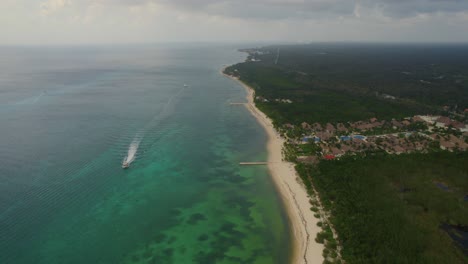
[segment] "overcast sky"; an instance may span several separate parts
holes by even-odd
[[[468,42],[468,0],[217,0],[0,0],[0,44],[82,44],[105,43],[135,43],[209,41],[223,42],[228,41],[308,42],[323,41],[372,41],[413,42]]]

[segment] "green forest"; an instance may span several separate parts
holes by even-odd
[[[331,221],[339,235],[339,242],[343,247],[342,256],[349,263],[468,263],[467,251],[468,202],[466,198],[468,187],[468,153],[435,152],[430,154],[380,155],[369,156],[365,158],[353,156],[333,161],[323,161],[316,166],[300,164],[296,165],[298,172],[310,188],[312,183],[319,192],[322,203],[331,213]],[[455,242],[449,235],[460,237],[465,234],[465,244]]]
[[[412,101],[408,100],[391,101],[377,98],[374,94],[355,93],[351,91],[340,91],[302,84],[296,82],[293,73],[287,73],[277,68],[250,63],[245,63],[228,68],[227,72],[235,68],[243,81],[254,88],[256,96],[269,98],[271,102],[263,102],[256,99],[256,105],[264,112],[273,119],[276,125],[281,125],[287,123],[299,124],[303,122],[313,123],[340,122],[364,120],[374,117],[385,120],[389,120],[393,118],[402,118],[420,113],[436,113],[435,108]],[[294,103],[288,104],[275,101],[270,99],[290,99]]]
[[[297,72],[305,76],[304,82],[324,87],[328,89],[386,93],[399,98],[407,98],[430,105],[456,105],[463,109],[468,108],[468,46],[463,44],[361,44],[351,44],[327,43],[319,44],[274,46],[262,48],[264,54],[258,57],[265,64],[275,65],[278,50],[279,56],[276,66],[291,72]]]
[[[366,45],[340,44],[310,44],[306,45],[272,46],[262,48],[250,53],[248,61],[227,68],[226,72],[240,77],[240,79],[254,88],[257,96],[269,99],[268,103],[256,100],[257,105],[274,120],[276,124],[308,122],[337,122],[362,120],[374,117],[381,119],[401,118],[418,114],[426,114],[439,113],[444,105],[453,110],[463,110],[468,107],[468,47],[453,45],[449,46],[425,45],[382,45],[370,44]],[[273,99],[291,99],[293,104],[276,103]]]

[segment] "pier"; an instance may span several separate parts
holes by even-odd
[[[239,103],[233,102],[235,103],[230,103],[230,105],[245,105],[248,103]]]
[[[250,165],[267,165],[271,162],[240,162],[239,165],[245,166]]]

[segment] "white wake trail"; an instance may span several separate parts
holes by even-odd
[[[182,87],[178,92],[168,99],[168,100],[163,107],[161,112],[157,115],[139,132],[137,134],[130,145],[129,146],[128,153],[123,162],[125,164],[129,165],[135,160],[136,156],[140,143],[143,139],[147,130],[152,126],[153,126],[161,121],[161,120],[167,113],[174,99],[178,97],[184,91],[186,87]]]
[[[128,153],[124,160],[124,163],[130,164],[135,160],[137,151],[138,151],[139,145],[141,141],[141,139],[137,138],[135,138],[130,145],[128,151]]]

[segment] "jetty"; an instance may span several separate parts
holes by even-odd
[[[245,105],[249,103],[245,103],[233,102],[234,103],[230,103],[230,105]]]
[[[271,162],[240,162],[239,165],[245,166],[250,165],[267,165]]]

